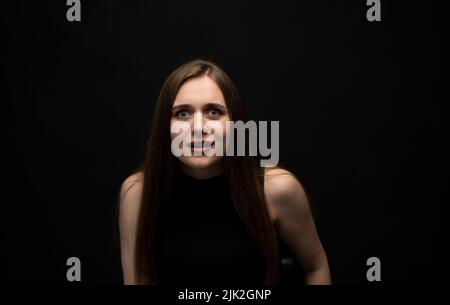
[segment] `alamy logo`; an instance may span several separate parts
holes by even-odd
[[[369,282],[380,281],[381,281],[381,263],[379,258],[377,257],[371,257],[367,259],[366,265],[371,267],[367,270],[366,277]]]
[[[367,0],[366,4],[371,6],[367,11],[366,16],[367,20],[371,22],[376,21],[381,21],[381,5],[380,0]]]
[[[81,281],[81,262],[79,258],[75,257],[71,257],[67,259],[66,265],[71,267],[67,270],[66,277],[69,282],[77,281]]]
[[[221,122],[211,120],[202,125],[202,113],[194,113],[194,135],[192,140],[192,132],[191,123],[184,121],[175,121],[171,126],[171,132],[174,136],[171,145],[171,150],[174,156],[178,157],[183,156],[234,156],[236,151],[236,156],[244,156],[247,152],[249,156],[256,156],[258,151],[262,157],[270,157],[260,161],[262,167],[269,167],[276,166],[279,160],[279,121],[270,121],[270,148],[268,145],[268,125],[267,121],[259,121],[259,127],[255,121],[249,121],[245,123],[242,121],[227,121],[225,125],[225,131]],[[246,134],[247,130],[249,135],[248,140],[248,153],[246,150]],[[202,139],[203,133],[207,133],[206,139]],[[235,131],[237,136],[235,141]]]
[[[67,10],[66,17],[69,22],[77,21],[81,21],[81,5],[80,0],[67,0],[66,5],[71,7]]]

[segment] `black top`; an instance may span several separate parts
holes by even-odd
[[[257,285],[261,283],[265,273],[265,266],[264,259],[255,242],[248,232],[234,207],[224,174],[205,179],[197,179],[178,171],[174,183],[174,192],[170,201],[161,205],[158,218],[156,260],[156,267],[161,284],[200,285],[229,285],[242,284]]]

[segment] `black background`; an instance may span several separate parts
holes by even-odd
[[[367,258],[374,256],[381,258],[382,283],[425,283],[448,282],[446,215],[443,207],[448,201],[448,114],[444,107],[448,100],[448,73],[444,48],[447,37],[445,11],[437,2],[413,2],[382,1],[381,22],[368,22],[366,1],[298,1],[238,3],[209,1],[203,2],[183,2],[123,1],[81,1],[81,22],[67,22],[65,1],[15,1],[15,6],[2,8],[3,47],[2,68],[4,78],[2,91],[3,151],[3,184],[1,215],[0,281],[4,283],[34,282],[43,283],[66,283],[66,259],[74,255],[82,260],[82,283],[121,283],[119,252],[112,225],[120,185],[143,158],[155,100],[165,78],[178,65],[195,57],[216,60],[236,83],[255,120],[280,120],[280,161],[300,178],[311,197],[320,236],[328,256],[334,284],[366,283]]]

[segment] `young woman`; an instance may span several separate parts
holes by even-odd
[[[182,145],[191,145],[192,154],[175,157],[171,149],[171,142],[177,134],[171,132],[171,126],[178,122],[190,123],[193,140],[196,132],[206,142],[208,134],[204,128],[206,122],[213,120],[223,125],[224,140],[226,136],[226,121],[248,121],[247,113],[233,82],[221,68],[209,61],[195,60],[179,67],[167,78],[160,92],[155,109],[145,160],[141,166],[123,182],[120,193],[119,222],[121,249],[121,259],[125,284],[200,284],[204,285],[229,284],[276,284],[280,282],[279,241],[288,246],[295,259],[303,269],[305,284],[331,284],[327,259],[316,229],[307,197],[300,183],[292,173],[279,167],[265,168],[259,166],[258,157],[219,155],[207,156],[202,148],[194,148],[194,141]],[[201,124],[195,123],[194,116],[201,113]],[[200,151],[200,157],[194,154],[195,150]]]

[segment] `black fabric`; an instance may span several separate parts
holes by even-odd
[[[260,284],[265,273],[264,259],[237,213],[232,202],[226,178],[224,174],[205,179],[197,179],[178,171],[174,181],[175,191],[172,195],[172,199],[161,206],[158,219],[156,259],[156,266],[161,284],[199,285],[209,285]]]

